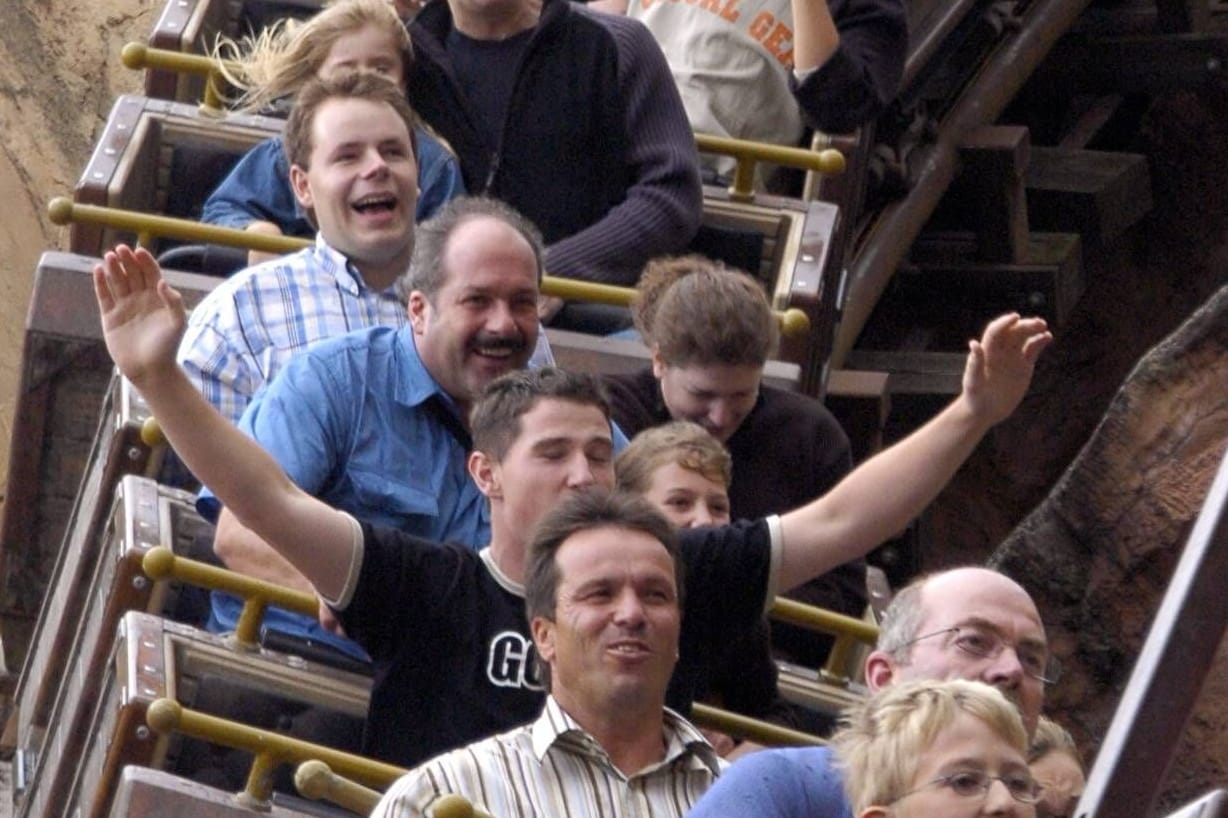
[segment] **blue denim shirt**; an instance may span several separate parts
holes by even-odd
[[[278,225],[286,236],[313,237],[316,231],[295,198],[289,180],[289,165],[281,137],[272,137],[256,145],[243,156],[205,202],[201,218],[202,222],[240,229],[257,220],[268,221]],[[465,192],[463,180],[457,160],[437,141],[418,128],[418,175],[420,191],[416,211],[417,222],[429,218],[446,201]]]
[[[266,449],[299,487],[327,503],[372,523],[401,530],[438,542],[456,542],[478,548],[489,542],[490,522],[487,502],[466,471],[468,447],[442,420],[449,412],[459,425],[454,403],[427,372],[417,353],[410,326],[399,328],[375,327],[321,342],[292,359],[245,411],[239,426]],[[264,626],[309,636],[363,657],[358,646],[327,633],[312,619],[270,608]],[[241,607],[235,598],[214,593],[212,629],[233,630]],[[218,510],[216,499],[204,492],[197,505],[206,517]]]

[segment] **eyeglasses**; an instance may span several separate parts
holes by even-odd
[[[1021,645],[1008,643],[993,630],[972,625],[951,627],[925,634],[904,643],[901,647],[906,647],[926,639],[947,634],[955,634],[951,642],[961,651],[976,658],[996,659],[1008,645],[1013,649],[1025,674],[1046,684],[1055,684],[1061,676],[1061,666],[1056,657],[1050,655],[1039,645]]]
[[[1040,801],[1042,788],[1026,771],[994,776],[982,771],[967,770],[936,778],[915,789],[908,792],[896,799],[893,803],[928,788],[935,786],[949,787],[956,795],[963,797],[986,797],[990,787],[995,780],[1002,782],[1012,798],[1021,803],[1034,804]]]

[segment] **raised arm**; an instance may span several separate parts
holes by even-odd
[[[824,496],[781,517],[783,546],[780,587],[786,590],[866,552],[900,531],[936,497],[991,427],[1012,413],[1028,389],[1037,357],[1053,339],[1042,318],[1024,319],[1012,313],[991,321],[980,341],[971,341],[960,395],[934,418],[912,434],[862,464]]]
[[[223,418],[196,389],[175,361],[175,352],[186,322],[181,296],[163,279],[155,259],[144,249],[133,250],[121,244],[94,268],[94,283],[107,347],[121,372],[133,383],[149,404],[176,453],[201,481],[209,485],[238,519],[271,544],[306,576],[323,596],[339,597],[355,548],[351,524],[346,516],[298,489],[266,452]]]
[[[877,117],[898,93],[908,48],[906,12],[902,0],[791,0],[795,31],[795,65],[800,78],[792,83],[794,96],[811,127],[834,133],[849,131]]]

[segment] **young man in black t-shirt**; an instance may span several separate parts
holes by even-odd
[[[246,524],[299,568],[373,657],[377,670],[369,721],[368,753],[406,765],[530,718],[543,699],[527,648],[528,623],[516,619],[527,544],[540,517],[567,494],[613,483],[612,444],[607,408],[594,378],[550,369],[513,373],[492,383],[474,409],[469,473],[491,504],[491,546],[479,556],[364,525],[299,490],[263,450],[218,415],[175,364],[174,355],[185,320],[181,297],[163,281],[152,255],[120,246],[95,267],[94,276],[107,346],[121,371],[141,391],[183,462]],[[672,680],[670,702],[685,707],[702,658],[729,622],[758,617],[774,594],[862,554],[899,530],[929,503],[991,426],[1010,414],[1026,391],[1036,358],[1051,339],[1042,320],[1007,315],[993,321],[980,341],[971,341],[962,394],[923,428],[861,466],[827,495],[782,516],[685,535],[682,546],[691,591],[686,602],[679,665]]]

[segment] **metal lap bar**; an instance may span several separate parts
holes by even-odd
[[[318,760],[309,760],[299,765],[295,774],[295,785],[301,795],[312,800],[327,800],[355,813],[365,815],[373,812],[381,796],[377,791],[370,789],[334,772],[326,763]],[[489,813],[475,806],[467,799],[455,794],[447,794],[436,800],[427,810],[427,815],[433,818],[492,818]]]
[[[200,105],[200,112],[214,116],[221,116],[225,114],[222,98],[217,86],[223,79],[220,62],[207,56],[150,47],[142,43],[130,42],[124,46],[121,52],[121,61],[125,67],[135,70],[150,68],[195,74],[205,77],[205,87],[204,98]]]
[[[362,815],[368,815],[374,810],[381,796],[378,791],[364,786],[335,772],[324,762],[316,758],[298,764],[294,777],[295,787],[302,796],[314,800],[324,800],[337,804],[350,811]]]
[[[825,740],[818,736],[778,725],[701,703],[695,702],[692,706],[691,718],[697,725],[714,729],[769,747],[796,746],[811,746],[825,744]]]
[[[312,800],[327,800],[357,814],[367,815],[373,812],[381,797],[380,793],[334,772],[326,763],[314,758],[299,765],[295,774],[295,785],[301,795]],[[494,818],[488,812],[472,804],[468,799],[456,794],[445,794],[435,801],[426,809],[426,815],[432,818]]]
[[[849,667],[854,657],[854,651],[858,644],[874,645],[878,637],[878,628],[862,620],[778,596],[768,613],[772,619],[806,628],[818,632],[835,635],[836,639],[825,665],[821,672],[824,679],[833,683],[847,685],[850,679]]]
[[[253,648],[257,644],[260,626],[266,607],[271,604],[315,618],[318,614],[318,601],[313,595],[291,589],[198,561],[175,555],[170,548],[159,546],[152,549],[143,557],[142,566],[146,574],[154,580],[173,579],[200,587],[229,593],[244,598],[243,609],[234,633],[234,638],[240,647]]]
[[[151,578],[158,580],[170,578],[207,588],[229,592],[244,598],[244,607],[234,637],[241,646],[254,647],[261,617],[267,604],[273,604],[311,616],[317,615],[317,602],[314,596],[241,575],[234,572],[178,556],[165,546],[149,550],[143,560],[143,568]],[[766,745],[810,745],[822,742],[818,737],[705,705],[696,704],[694,713],[699,722]],[[817,609],[810,609],[793,620],[806,624],[816,621],[831,622],[848,618]],[[789,603],[799,609],[809,607],[796,603]]]
[[[757,163],[763,161],[829,175],[842,173],[846,167],[845,157],[840,151],[829,147],[816,151],[806,149],[696,133],[695,138],[697,147],[701,152],[725,155],[735,158],[736,162],[733,182],[729,189],[730,198],[735,201],[748,202],[754,199],[754,176]]]
[[[244,791],[239,796],[244,803],[254,807],[268,805],[272,791],[271,773],[279,764],[319,759],[347,777],[373,787],[386,787],[406,772],[404,768],[243,724],[183,707],[174,700],[163,698],[150,703],[145,719],[150,728],[164,736],[173,732],[251,753],[255,756]]]
[[[134,232],[140,245],[148,245],[154,238],[167,237],[202,243],[215,244],[274,253],[296,252],[313,244],[312,240],[285,236],[273,236],[170,217],[122,209],[76,203],[65,197],[56,197],[49,203],[48,214],[51,221],[61,226],[73,223],[91,223]],[[547,275],[542,278],[541,291],[545,295],[624,306],[633,302],[635,289],[566,279]],[[803,311],[793,308],[775,312],[783,333],[792,337],[802,337],[809,331],[810,321]]]

